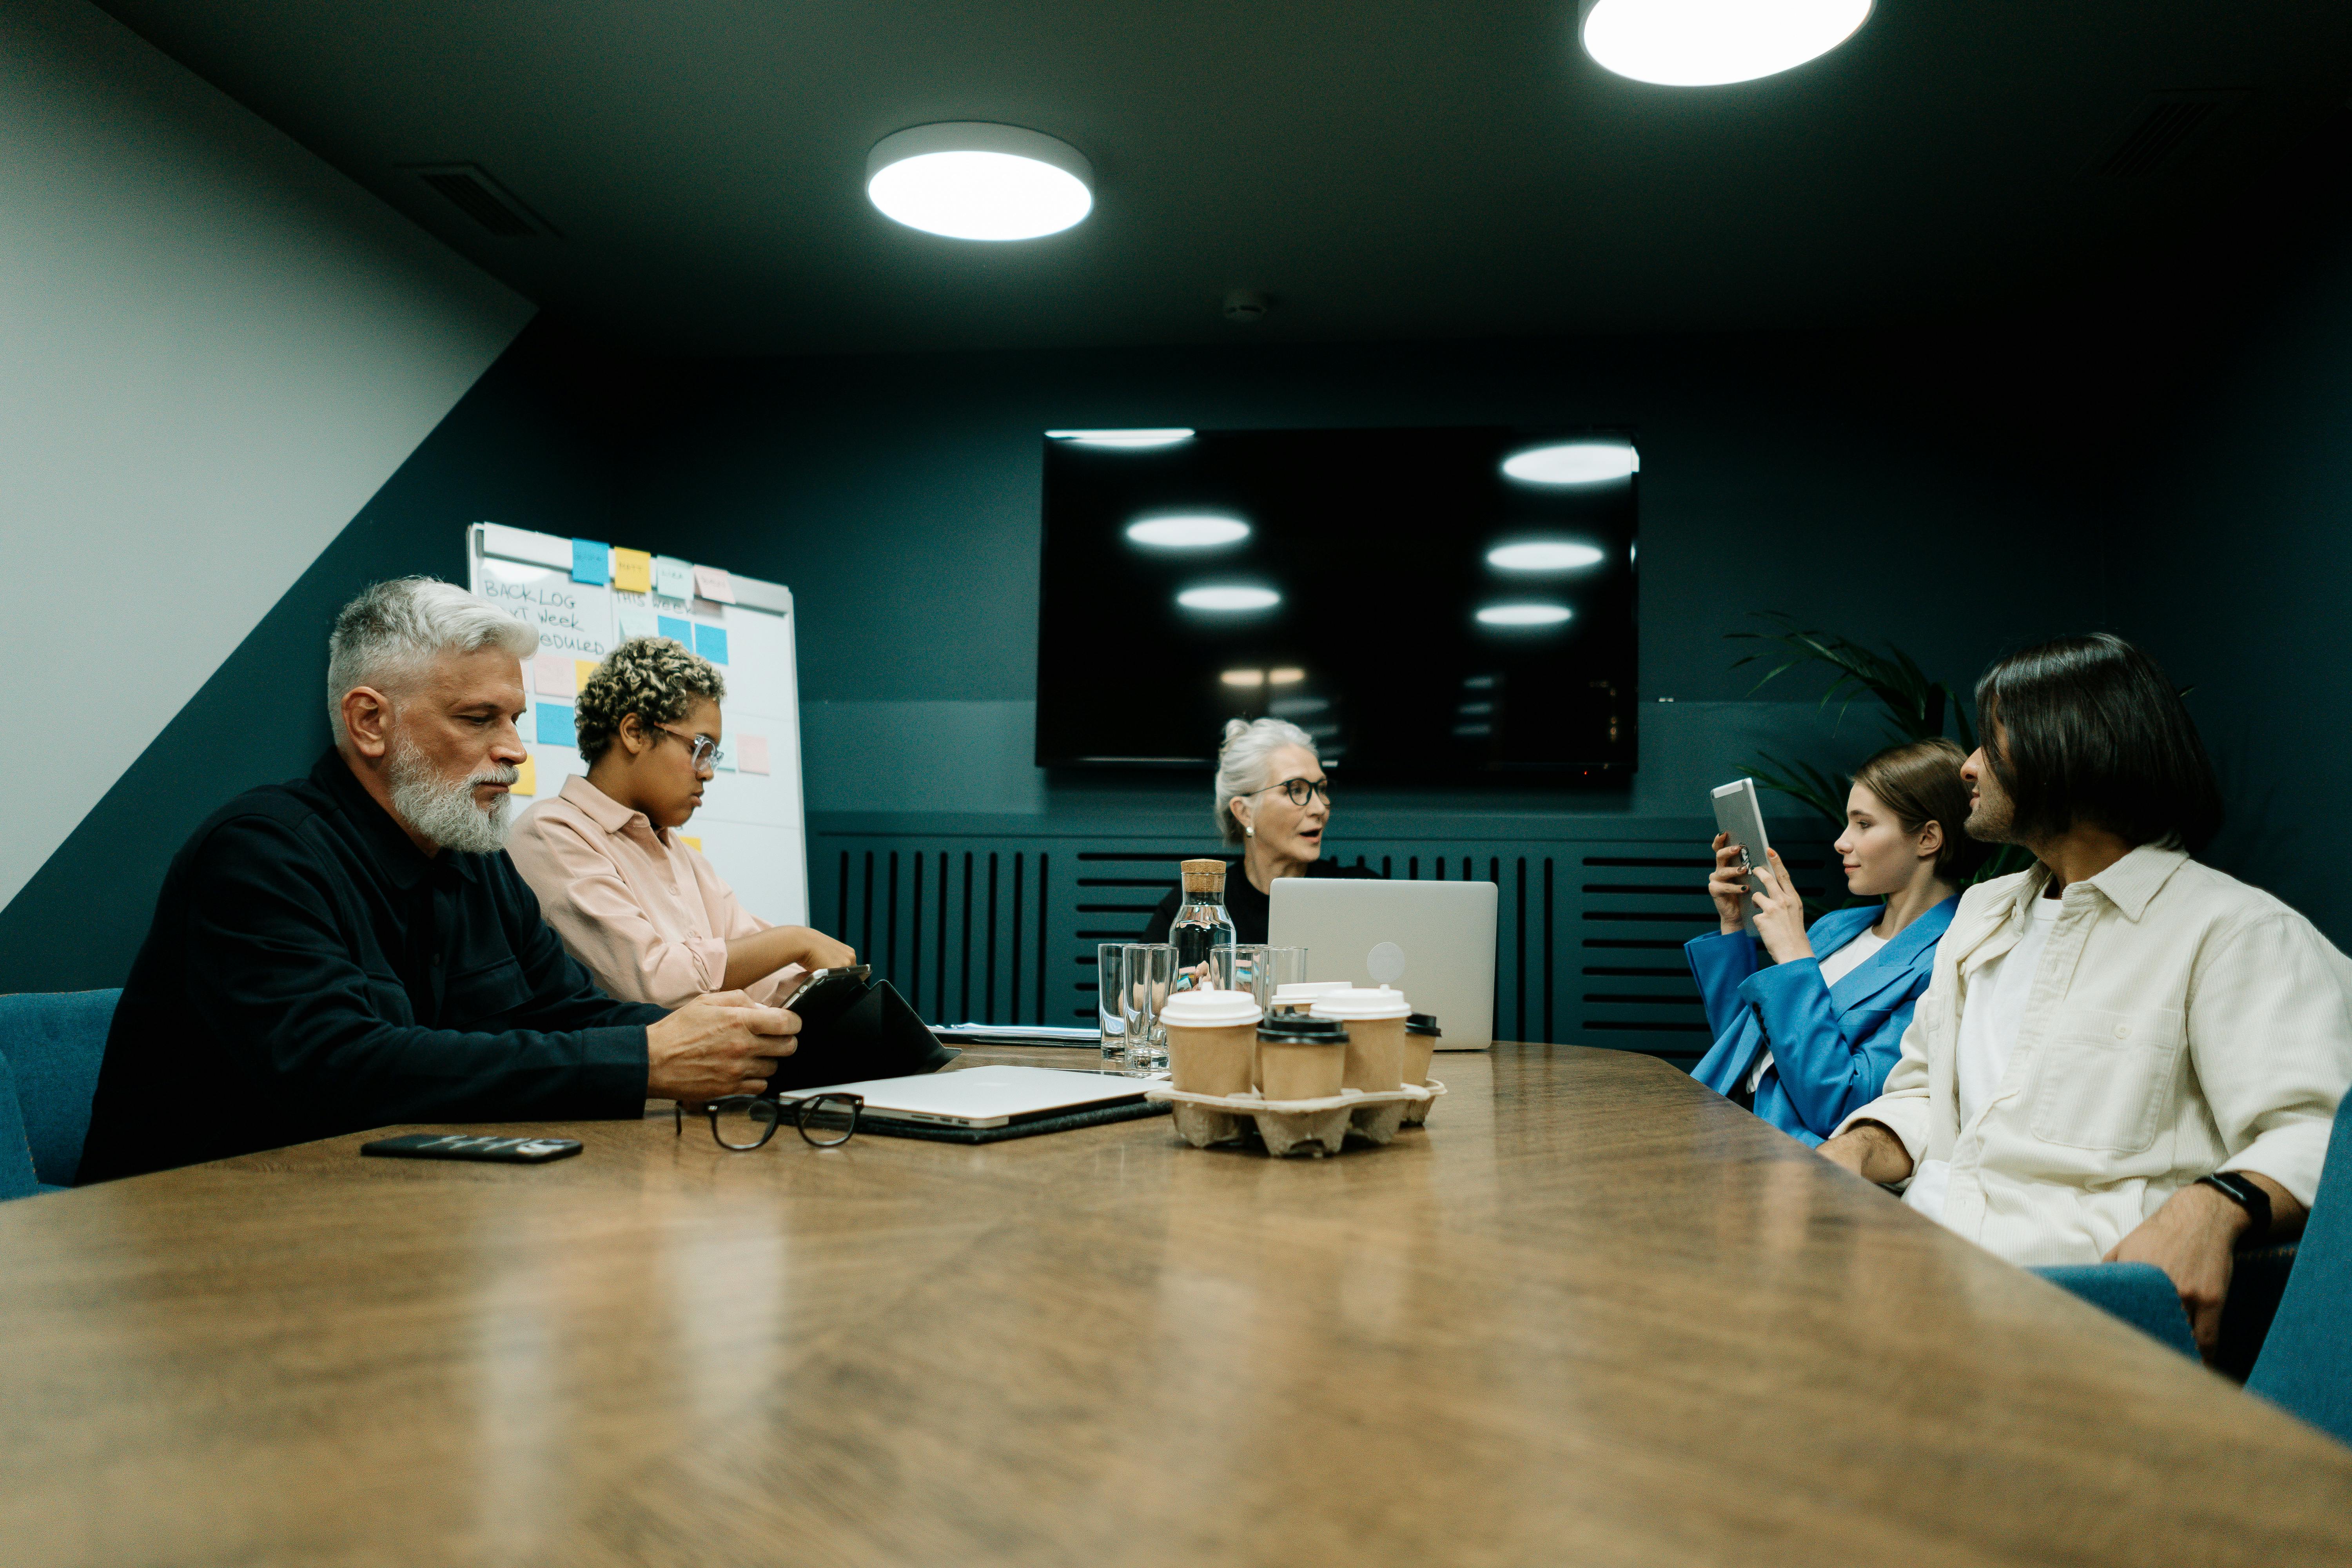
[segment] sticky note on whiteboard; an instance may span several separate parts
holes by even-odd
[[[720,604],[735,604],[736,600],[730,574],[725,569],[698,564],[694,569],[695,584],[700,597]]]
[[[578,686],[577,661],[559,654],[541,654],[533,658],[533,690],[538,697],[571,699],[576,696]]]
[[[693,596],[693,568],[688,562],[665,556],[656,556],[653,561],[653,592],[666,597],[685,600]]]
[[[572,580],[580,584],[601,586],[607,584],[610,580],[611,548],[606,542],[574,538],[572,542]]]
[[[597,666],[597,661],[580,659],[575,659],[573,663],[575,675],[575,695],[578,688],[583,688],[589,682]]]
[[[528,756],[519,766],[517,782],[510,787],[510,794],[524,796],[533,796],[536,793],[535,771],[534,759]]]
[[[534,721],[537,743],[541,745],[577,746],[577,734],[574,710],[572,706],[542,702],[536,705]]]
[[[685,618],[663,616],[657,617],[657,636],[677,641],[690,649],[693,647],[693,624]]]
[[[733,738],[733,744],[737,751],[738,768],[741,773],[765,775],[771,773],[768,738],[761,735],[743,734]]]
[[[692,837],[680,835],[677,838],[679,842],[689,847],[698,854],[702,852],[703,840],[698,837]]]
[[[646,552],[614,547],[612,552],[613,579],[612,585],[618,590],[635,593],[649,593],[652,586],[652,555]]]
[[[659,629],[660,617],[650,608],[622,606],[615,609],[618,636],[624,641],[640,637],[652,637],[663,635]]]
[[[728,663],[728,637],[724,628],[696,622],[693,626],[694,650],[702,658],[713,664],[723,665]]]

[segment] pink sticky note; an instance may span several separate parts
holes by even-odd
[[[552,654],[539,654],[534,658],[534,692],[541,698],[575,698],[577,693],[578,680],[575,661],[567,656]]]
[[[768,737],[743,733],[735,738],[738,773],[768,775],[771,772]]]
[[[693,568],[698,596],[719,603],[730,605],[737,603],[730,574],[725,569],[698,564]]]

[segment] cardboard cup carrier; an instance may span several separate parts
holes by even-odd
[[[1256,1032],[1263,1015],[1250,993],[1241,991],[1201,989],[1171,994],[1163,1005],[1159,1017],[1165,1030],[1172,1087],[1187,1092],[1216,1096],[1246,1095],[1254,1085]]]
[[[1229,1058],[1202,1051],[1190,1069],[1178,1059],[1179,1019],[1169,1014],[1171,1086],[1147,1091],[1147,1098],[1170,1102],[1178,1133],[1197,1148],[1232,1142],[1254,1132],[1272,1155],[1339,1153],[1349,1138],[1378,1145],[1391,1142],[1402,1126],[1423,1124],[1443,1084],[1400,1082],[1409,1016],[1401,994],[1390,989],[1360,990],[1343,986],[1319,989],[1314,1016],[1295,1010],[1271,1012],[1251,1031],[1255,1042],[1255,1091],[1244,1093],[1193,1089],[1194,1083],[1230,1082]],[[1245,1007],[1200,1003],[1201,1037],[1214,1032],[1206,1020],[1242,1017]],[[1345,1019],[1322,1016],[1322,1002],[1334,996],[1334,1010],[1362,1016]],[[1360,1060],[1359,1035],[1367,1030],[1373,1036],[1367,1060]],[[1235,997],[1234,993],[1193,993],[1171,1000],[1170,1007],[1196,995]],[[1425,1078],[1430,1052],[1424,1047],[1416,1055],[1416,1069]],[[1348,1081],[1351,1074],[1377,1088]]]

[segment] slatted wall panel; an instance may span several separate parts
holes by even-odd
[[[1102,942],[1136,940],[1186,857],[1217,854],[1215,847],[1181,841],[843,835],[818,835],[811,870],[816,924],[847,941],[931,1021],[1089,1025],[1096,1018],[1096,946]],[[1704,889],[1709,860],[1671,844],[1645,840],[1550,842],[1505,849],[1492,841],[1370,843],[1342,858],[1398,879],[1493,880],[1498,889],[1496,1035],[1641,1051],[1688,1065],[1709,1043],[1702,1010],[1679,948],[1715,923]],[[1798,856],[1787,861],[1811,892],[1824,862]]]

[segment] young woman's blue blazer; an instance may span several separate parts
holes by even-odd
[[[1715,1042],[1692,1076],[1727,1096],[1745,1079],[1768,1044],[1775,1059],[1757,1089],[1756,1115],[1807,1144],[1820,1144],[1848,1114],[1877,1098],[1900,1050],[1900,1040],[1929,982],[1935,948],[1958,905],[1957,896],[1930,909],[1834,986],[1825,986],[1815,957],[1765,966],[1761,942],[1742,932],[1702,936],[1685,943],[1685,953],[1701,992]],[[1884,911],[1874,904],[1829,913],[1809,929],[1814,953],[1826,957],[1865,931]]]

